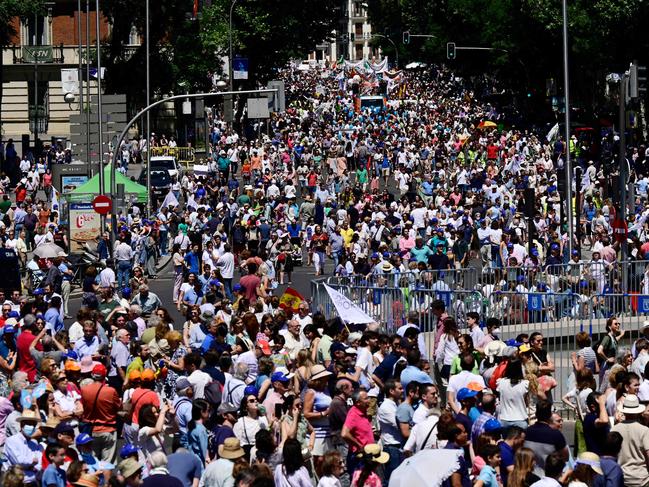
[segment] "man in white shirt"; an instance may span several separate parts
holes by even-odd
[[[432,384],[421,384],[419,391],[421,400],[419,407],[415,410],[412,421],[415,425],[424,421],[437,408],[439,400],[439,391],[436,385]]]
[[[385,397],[378,410],[377,418],[380,430],[380,438],[383,449],[391,456],[384,468],[386,482],[388,482],[392,471],[400,464],[401,458],[401,446],[404,439],[396,416],[398,404],[403,396],[404,391],[401,383],[392,379],[388,379],[385,384],[384,389],[384,393]]]
[[[117,263],[117,283],[119,290],[129,286],[129,282],[132,263],[133,255],[133,250],[130,245],[123,241],[117,243],[114,252],[115,259]]]
[[[404,451],[415,453],[423,449],[429,449],[438,447],[437,431],[439,418],[436,414],[430,413],[425,419],[419,423],[414,425],[404,447]]]
[[[114,261],[111,259],[107,259],[107,266],[100,272],[99,277],[99,282],[100,288],[109,288],[114,289],[116,284],[116,277],[115,273],[113,269],[114,265]]]
[[[450,377],[447,389],[447,402],[450,406],[455,414],[459,413],[461,406],[456,398],[457,393],[460,389],[465,388],[472,382],[476,382],[481,385],[483,389],[486,388],[484,381],[481,375],[472,372],[475,367],[475,360],[472,354],[468,353],[461,356],[460,361],[461,372]]]
[[[285,338],[285,349],[288,353],[290,359],[295,360],[299,351],[304,348],[308,348],[308,343],[306,343],[301,339],[300,326],[299,322],[293,318],[287,323],[288,330],[281,330],[280,332]]]
[[[213,381],[210,375],[200,370],[202,359],[200,355],[196,353],[190,353],[184,356],[184,363],[185,369],[188,375],[187,379],[190,383],[194,392],[194,398],[199,399],[205,399],[205,387]]]
[[[248,375],[245,382],[251,384],[256,381],[258,374],[258,361],[262,355],[267,356],[271,356],[271,350],[268,341],[264,340],[257,340],[254,350],[249,350],[239,355],[234,364],[245,363],[248,368]]]
[[[223,278],[226,295],[230,301],[234,301],[234,297],[232,291],[232,282],[234,274],[235,264],[234,256],[231,251],[231,247],[229,243],[225,243],[223,246],[224,253],[214,261],[215,265],[220,268],[222,278]]]

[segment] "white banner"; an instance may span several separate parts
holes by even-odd
[[[363,324],[373,323],[377,321],[365,313],[359,306],[355,304],[348,298],[326,284],[324,284],[325,288],[331,299],[340,317],[344,323]]]
[[[170,190],[166,196],[160,208],[170,207],[171,206],[176,207],[180,204],[179,203],[177,199],[171,190]]]
[[[78,68],[72,68],[70,69],[61,69],[61,76],[62,90],[63,94],[72,94],[79,95],[79,87]]]

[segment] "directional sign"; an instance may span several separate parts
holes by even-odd
[[[98,195],[93,201],[93,208],[95,212],[101,215],[105,215],[109,213],[112,209],[112,199],[105,195]]]

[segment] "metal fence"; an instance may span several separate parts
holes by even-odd
[[[557,385],[552,397],[558,402],[573,386],[571,354],[577,351],[576,334],[581,331],[587,331],[594,345],[606,332],[606,321],[614,316],[620,320],[626,332],[619,344],[619,348],[630,348],[635,340],[640,337],[643,322],[649,318],[649,294],[630,293],[626,294],[618,293],[603,294],[582,289],[580,293],[569,290],[558,292],[530,292],[502,291],[486,285],[479,290],[446,290],[419,288],[367,285],[380,282],[371,280],[364,283],[355,279],[349,280],[347,285],[331,278],[312,281],[311,303],[313,311],[320,311],[328,318],[336,316],[337,312],[324,287],[325,282],[350,299],[380,324],[384,332],[390,334],[407,322],[408,312],[415,311],[418,315],[420,328],[425,334],[428,357],[432,359],[436,318],[431,311],[433,301],[440,298],[445,304],[447,313],[455,318],[462,330],[466,325],[466,313],[473,311],[480,315],[482,323],[493,316],[502,320],[501,340],[515,339],[518,335],[539,332],[544,336],[549,358],[554,362]]]
[[[183,164],[187,167],[195,162],[195,149],[192,147],[175,147],[162,146],[158,147],[151,147],[151,156],[171,156],[175,157],[178,162]]]

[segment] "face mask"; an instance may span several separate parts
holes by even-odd
[[[499,329],[501,328],[496,328],[492,330],[492,334],[495,335],[499,335],[501,330]]]
[[[36,429],[36,426],[34,425],[24,425],[22,429],[22,433],[23,433],[25,437],[30,438],[34,433]]]

